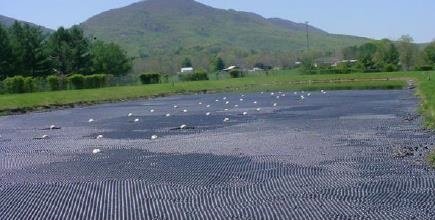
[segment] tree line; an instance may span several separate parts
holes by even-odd
[[[113,43],[108,43],[92,38],[86,37],[83,32],[78,26],[74,26],[68,29],[62,27],[52,33],[44,33],[40,28],[16,22],[8,28],[0,26],[0,80],[10,77],[18,76],[29,77],[45,77],[51,75],[56,75],[64,77],[74,74],[90,75],[95,74],[108,74],[116,76],[127,74],[132,69],[132,59],[127,56],[126,52],[117,45]]]
[[[426,46],[422,50],[416,43],[415,45],[412,38],[408,35],[404,35],[396,42],[386,39],[366,43],[360,46],[356,46],[345,48],[343,51],[343,58],[346,60],[357,60],[355,68],[363,72],[375,72],[384,71],[389,72],[403,70],[403,71],[418,70],[433,70],[435,63],[435,41]]]
[[[311,73],[331,73],[372,72],[382,72],[409,71],[413,70],[422,71],[434,70],[435,66],[435,41],[425,46],[415,44],[409,35],[404,35],[397,41],[392,41],[388,39],[377,40],[365,43],[359,46],[355,46],[347,47],[343,49],[340,56],[328,56],[327,54],[317,51],[307,51],[301,58],[302,69],[306,72]]]

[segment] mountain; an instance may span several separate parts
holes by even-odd
[[[187,55],[194,53],[210,53],[221,54],[229,50],[236,50],[240,53],[251,52],[264,52],[273,53],[277,52],[300,51],[306,49],[306,25],[276,18],[268,19],[254,13],[217,9],[192,0],[148,0],[135,3],[125,7],[104,12],[93,17],[82,23],[81,26],[87,34],[102,40],[116,42],[125,48],[131,55],[146,58],[158,56],[163,59],[168,56]],[[360,37],[332,34],[312,26],[308,26],[311,48],[331,51],[348,46],[361,44],[370,40]]]
[[[50,33],[54,31],[50,29],[45,27],[28,22],[22,21],[8,17],[1,15],[0,16],[0,24],[6,27],[9,27],[13,25],[15,21],[17,21],[21,23],[29,24],[30,26],[37,27],[41,28],[42,31],[46,33]]]
[[[270,22],[275,25],[279,26],[290,31],[299,31],[306,32],[308,26],[308,31],[312,33],[316,33],[327,34],[327,32],[318,28],[309,25],[307,26],[306,24],[293,22],[291,21],[278,18],[270,18],[269,21]]]

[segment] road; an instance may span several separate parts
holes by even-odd
[[[238,94],[201,94],[116,103],[30,114],[0,117],[0,219],[264,219],[435,219],[435,171],[425,164],[424,158],[434,146],[435,136],[422,128],[422,120],[417,114],[418,101],[411,90],[388,91],[342,91],[301,93],[286,92]]]

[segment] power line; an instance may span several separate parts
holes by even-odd
[[[307,21],[305,22],[306,28],[306,35],[307,45],[307,49],[308,51],[310,46],[309,41],[309,22]]]

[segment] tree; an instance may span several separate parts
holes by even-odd
[[[377,71],[387,71],[389,72],[397,70],[400,60],[400,56],[398,51],[396,47],[391,41],[387,39],[383,39],[383,40],[376,42],[376,51],[373,55],[373,60],[375,67]]]
[[[45,50],[46,46],[45,38],[42,32],[39,28],[33,27],[27,24],[22,24],[15,22],[10,29],[11,42],[14,60],[13,65],[13,75],[19,75],[32,76],[34,77],[47,75],[51,73],[51,67],[49,57]]]
[[[0,26],[0,80],[4,79],[11,74],[11,65],[10,65],[13,59],[12,54],[12,50],[9,36],[7,31],[1,24]]]
[[[424,50],[423,52],[423,56],[425,61],[428,65],[434,65],[435,63],[435,41],[434,41],[428,45]]]
[[[403,68],[406,71],[410,70],[415,64],[416,59],[417,49],[415,45],[413,43],[413,39],[411,36],[407,35],[403,35],[399,40],[398,48],[399,48],[400,57],[400,61]]]
[[[376,44],[374,42],[370,42],[360,46],[358,49],[358,66],[359,64],[361,70],[365,72],[369,72],[374,70],[375,68],[375,66],[373,60],[374,53],[376,52],[377,48]]]
[[[317,51],[309,50],[311,51],[305,51],[302,55],[301,59],[302,65],[302,70],[305,72],[309,73],[313,73],[313,71],[316,67],[317,66],[315,60],[321,56],[319,52]]]
[[[48,41],[48,48],[55,70],[62,75],[66,75],[72,71],[72,62],[71,58],[72,56],[72,52],[69,45],[70,37],[68,32],[65,28],[61,27],[51,35]]]
[[[105,43],[101,41],[98,41],[93,44],[91,48],[92,66],[92,73],[98,73],[109,74],[117,76],[123,75],[127,73],[131,70],[132,66],[132,60],[126,56],[126,52],[122,50],[119,46],[113,43]]]
[[[388,39],[383,40],[370,42],[362,45],[358,48],[358,65],[361,70],[365,72],[386,71],[396,71],[398,68],[400,56],[398,51],[395,45]]]
[[[90,45],[90,40],[84,36],[84,34],[82,30],[77,26],[74,26],[69,29],[70,39],[70,46],[72,58],[72,71],[76,73],[89,74],[88,72],[90,69],[91,64]]]
[[[186,57],[182,62],[182,64],[181,64],[183,68],[190,67],[194,66],[192,64],[192,63],[190,59]]]
[[[76,26],[71,27],[73,28],[67,29],[61,27],[55,32],[51,35],[48,41],[48,49],[55,68],[57,72],[63,75],[74,73],[89,74],[90,69],[91,65],[90,52],[90,43],[89,39],[85,38],[82,30]]]
[[[347,47],[343,49],[342,54],[343,52],[343,58],[347,60],[356,59],[357,59],[358,55],[358,47],[356,46],[350,46],[352,47]]]
[[[221,70],[225,69],[225,64],[222,58],[221,57],[217,57],[214,62],[213,65],[214,72],[215,71],[223,71]]]

